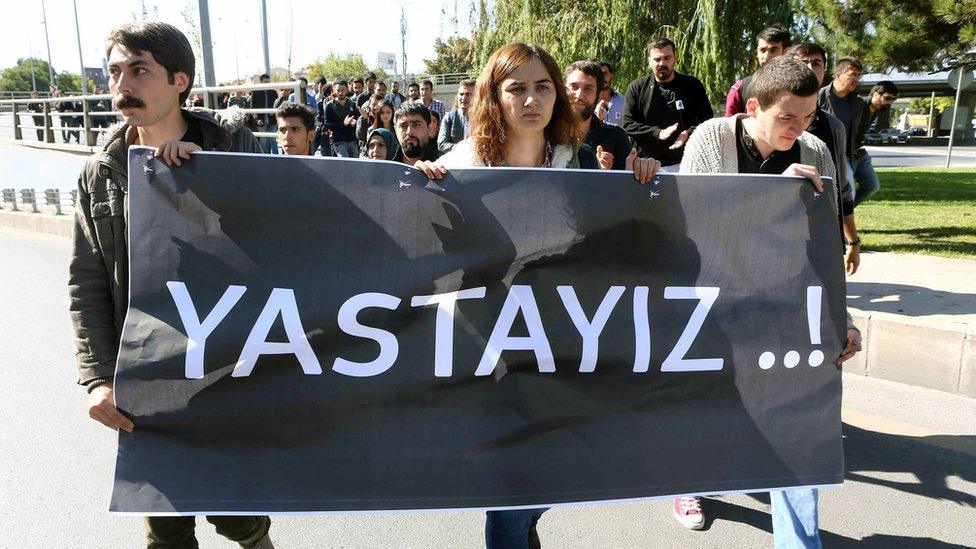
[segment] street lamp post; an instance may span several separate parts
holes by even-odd
[[[47,54],[49,65],[49,70],[50,86],[55,86],[56,84],[55,74],[53,69],[53,65],[51,59],[50,46],[47,21],[46,16],[46,9],[44,0],[41,1],[44,28],[45,30],[45,38],[47,50]]]

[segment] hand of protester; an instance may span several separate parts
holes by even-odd
[[[594,111],[596,115],[600,120],[605,121],[606,116],[608,111],[608,103],[604,100],[600,100],[597,104]]]
[[[352,115],[349,115],[345,117],[344,122],[345,125],[354,125],[356,120],[356,117]]]
[[[861,350],[861,333],[855,328],[848,328],[846,344],[841,354],[835,362],[838,367],[842,365],[842,363],[853,357],[858,352]]]
[[[633,148],[626,160],[624,168],[628,171],[633,171],[635,179],[642,184],[649,182],[660,170],[661,166],[660,162],[653,158],[639,158],[637,155],[637,149]]]
[[[818,193],[823,192],[823,183],[816,167],[802,164],[791,164],[783,173],[783,175],[788,175],[804,177],[810,180]]]
[[[203,149],[198,145],[191,142],[184,142],[176,140],[168,140],[156,149],[154,156],[161,158],[168,165],[173,165],[182,166],[182,159],[190,159],[190,153],[201,151]]]
[[[434,161],[417,161],[413,166],[423,172],[429,179],[436,180],[440,180],[448,171],[446,167],[439,163]]]
[[[114,404],[113,389],[113,383],[109,382],[92,390],[88,397],[88,411],[91,418],[114,430],[120,429],[132,433],[134,426],[133,422],[119,411]]]
[[[601,169],[608,170],[612,169],[614,159],[614,155],[610,151],[605,151],[602,147],[598,145],[596,151],[596,155],[601,167]]]
[[[670,150],[674,150],[679,148],[683,146],[687,141],[690,135],[688,131],[689,130],[685,130],[680,133],[675,141],[669,148]]]
[[[664,141],[668,140],[674,133],[678,128],[679,124],[676,123],[660,131],[658,136],[659,140]]]
[[[848,246],[845,252],[845,262],[846,272],[848,276],[855,274],[859,267],[860,257],[859,259],[860,249],[860,245],[851,245],[853,246]]]

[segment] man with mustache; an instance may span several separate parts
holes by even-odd
[[[648,61],[653,74],[633,81],[627,91],[622,125],[637,147],[639,156],[656,158],[664,167],[679,164],[683,155],[683,147],[696,127],[714,115],[703,84],[697,78],[677,72],[674,68],[677,60],[675,43],[666,37],[650,41],[647,47]]]
[[[584,143],[590,146],[594,151],[602,169],[626,170],[626,160],[632,149],[627,133],[621,128],[601,120],[595,112],[600,91],[604,86],[604,73],[600,64],[594,61],[577,61],[568,67],[565,74],[565,82],[571,103],[581,118],[581,124],[586,132]]]
[[[139,437],[138,425],[116,408],[112,387],[122,327],[127,310],[128,290],[127,236],[128,149],[132,144],[153,147],[159,160],[177,166],[191,159],[191,152],[204,151],[262,152],[253,134],[245,126],[242,112],[229,121],[202,109],[181,108],[189,96],[195,71],[194,53],[187,38],[172,25],[158,22],[129,23],[111,31],[106,41],[111,93],[116,96],[115,105],[125,120],[109,135],[102,151],[90,156],[79,178],[78,199],[74,223],[72,252],[69,265],[69,309],[77,352],[78,383],[87,387],[89,417],[114,430],[122,429]],[[248,548],[273,548],[268,536],[271,521],[265,516],[211,516],[206,519],[216,526],[218,533]],[[144,517],[148,547],[196,547],[193,516]]]
[[[394,128],[400,147],[394,160],[413,166],[417,162],[422,160],[427,161],[437,160],[440,155],[434,142],[430,140],[429,127],[431,119],[430,111],[419,101],[409,101],[402,104],[394,114]]]

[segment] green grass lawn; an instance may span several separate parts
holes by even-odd
[[[878,192],[856,209],[855,218],[862,241],[862,249],[866,251],[884,251],[933,255],[976,259],[976,169],[907,168],[877,168],[881,186]]]

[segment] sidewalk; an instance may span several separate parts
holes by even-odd
[[[859,272],[848,279],[848,307],[865,340],[864,349],[844,371],[940,390],[976,398],[976,260],[954,259],[908,254],[886,253],[867,253],[862,255]]]

